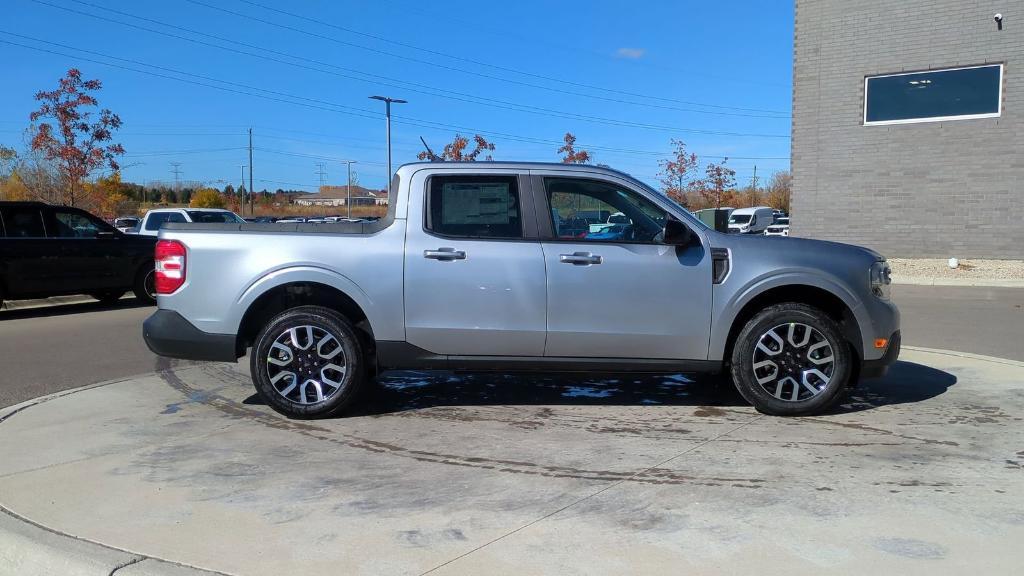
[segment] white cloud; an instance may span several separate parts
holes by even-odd
[[[646,54],[646,50],[642,48],[632,48],[625,47],[619,48],[616,52],[616,56],[620,58],[635,59],[641,58]]]

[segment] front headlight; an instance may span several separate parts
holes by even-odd
[[[883,299],[888,299],[890,295],[891,275],[891,269],[888,263],[884,260],[873,263],[869,274],[871,291],[877,297]]]

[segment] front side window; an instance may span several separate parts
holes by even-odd
[[[560,240],[651,243],[660,243],[666,216],[665,211],[634,191],[606,182],[590,180],[565,178],[546,178],[545,186],[555,236]]]
[[[523,237],[521,210],[516,176],[436,176],[431,178],[428,192],[426,229],[439,235],[451,237],[472,238],[516,239]]]
[[[66,238],[95,238],[100,229],[94,221],[80,213],[58,210],[53,213],[55,225],[50,235],[51,237]]]
[[[991,117],[999,116],[1001,112],[1001,90],[1003,65],[998,64],[984,66],[867,77],[865,81],[865,102],[864,125],[920,122]]]
[[[37,208],[27,207],[6,208],[3,213],[4,226],[7,238],[38,238],[45,237],[44,227],[41,213]]]

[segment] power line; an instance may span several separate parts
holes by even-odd
[[[216,6],[197,0],[185,0],[191,3],[228,14],[262,23],[271,26],[285,29],[309,36],[391,57],[471,75],[543,90],[551,91],[569,95],[606,100],[622,103],[634,103],[626,101],[616,100],[585,93],[565,90],[515,80],[445,65],[430,61],[402,55],[346,41],[239,12]],[[688,101],[664,97],[653,96],[574,82],[566,80],[508,69],[517,73],[529,75],[555,82],[601,91],[655,100],[720,109],[728,109],[752,112],[785,113],[780,111],[752,108],[746,108]],[[283,12],[294,17],[313,21],[325,26],[334,27],[334,25],[299,15]],[[488,64],[474,62],[480,65],[488,66]]]
[[[0,33],[41,43],[146,67],[188,77],[199,78],[208,82],[217,82],[246,89],[239,90],[135,68],[124,66],[8,41],[1,42],[30,49],[88,61],[145,74],[262,98],[275,101],[332,111],[360,117],[375,119],[380,117],[372,111],[336,103],[247,85],[175,69],[111,55],[6,31],[0,30]],[[604,121],[599,118],[579,118],[593,122],[618,126],[687,133],[741,137],[789,138],[789,135],[733,132],[643,124],[623,121]],[[410,118],[406,123],[419,122],[440,125],[444,124],[430,121]],[[282,99],[281,97],[310,102],[311,104]],[[447,125],[454,129],[473,130],[469,128]],[[244,90],[261,92],[267,94],[255,94]],[[341,112],[343,110],[355,112]]]
[[[572,119],[585,119],[589,116],[536,106],[479,96],[367,72],[251,44],[205,32],[171,24],[78,0],[71,0],[79,4],[196,35],[242,46],[267,53],[274,54],[376,79],[372,80],[317,68],[208,42],[101,16],[40,0],[32,0],[33,2],[73,13],[132,28],[226,51],[271,61],[290,66],[367,83],[403,89],[408,91],[470,103],[523,112],[555,114],[561,117],[580,116]],[[790,116],[777,113],[761,114],[701,110],[613,99],[604,99],[614,102],[661,109],[703,114],[787,120]],[[607,121],[616,120],[590,116],[588,117]]]

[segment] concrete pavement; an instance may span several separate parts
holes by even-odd
[[[1008,573],[1016,568],[1016,544],[1024,539],[1024,363],[909,348],[887,379],[868,382],[836,413],[816,418],[784,419],[761,416],[732,396],[717,396],[681,377],[605,380],[405,373],[389,376],[356,416],[326,421],[286,421],[256,400],[243,365],[162,363],[157,374],[77,391],[0,413],[0,506],[44,527],[142,559],[169,561],[230,574],[432,574],[808,573],[863,574]],[[0,536],[0,560],[10,555],[8,541]]]

